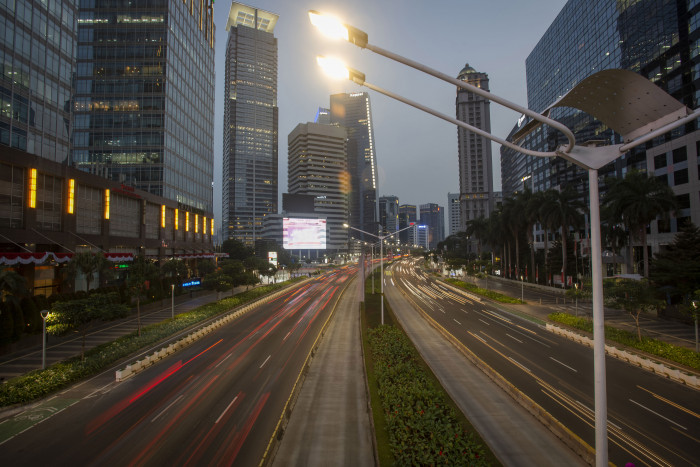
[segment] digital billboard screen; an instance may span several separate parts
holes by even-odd
[[[286,249],[326,249],[326,220],[313,218],[289,218],[285,217],[283,220],[283,247]]]

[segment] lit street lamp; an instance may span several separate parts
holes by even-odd
[[[560,157],[588,171],[590,205],[594,354],[595,432],[596,465],[608,465],[604,317],[602,279],[602,256],[600,226],[600,201],[598,187],[598,170],[635,147],[700,117],[700,110],[692,111],[642,76],[628,70],[603,70],[583,80],[542,114],[529,110],[482,89],[368,43],[367,33],[310,10],[310,21],[327,35],[344,39],[358,46],[419,70],[525,115],[531,119],[512,138],[517,142],[543,123],[562,132],[569,142],[552,153],[530,150],[374,85],[366,82],[364,73],[343,66],[339,61],[320,57],[317,62],[326,69],[331,69],[336,77],[342,77],[454,124],[523,154],[539,157]],[[574,134],[568,127],[548,117],[552,107],[570,107],[588,113],[622,136],[624,143],[599,147],[593,142],[576,146]]]
[[[40,313],[43,323],[43,328],[42,351],[42,370],[46,369],[46,320],[50,312],[47,310],[41,310]]]
[[[379,239],[380,247],[380,285],[381,289],[380,293],[381,297],[381,324],[384,325],[384,309],[383,304],[384,300],[383,287],[384,283],[383,266],[383,240],[399,233],[400,232],[409,228],[413,227],[413,223],[405,228],[398,230],[387,235],[381,236],[356,228],[349,225],[345,223],[343,226],[374,237]]]

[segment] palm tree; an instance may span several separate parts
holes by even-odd
[[[604,197],[603,202],[613,219],[621,219],[630,231],[630,258],[632,251],[632,239],[635,234],[641,240],[644,266],[644,276],[648,278],[649,272],[647,245],[647,225],[659,216],[666,216],[677,208],[677,201],[672,189],[666,184],[653,177],[649,177],[645,172],[630,170],[624,178],[608,180],[609,187]]]
[[[574,189],[568,187],[562,191],[558,192],[557,196],[551,200],[551,210],[544,216],[546,224],[558,226],[561,230],[562,260],[562,274],[565,286],[567,274],[567,240],[570,227],[579,228],[583,223],[583,211],[585,207],[578,194]]]
[[[475,237],[477,240],[477,255],[478,259],[481,259],[481,253],[482,241],[488,238],[488,234],[489,226],[488,219],[483,216],[477,218],[466,221],[466,235],[470,237]]]
[[[505,239],[505,232],[503,226],[503,215],[500,209],[491,213],[488,219],[488,231],[487,240],[492,252],[492,264],[493,262],[493,252],[496,251],[499,246],[503,246],[501,257],[501,271],[504,271]]]
[[[506,199],[503,204],[504,222],[508,232],[515,241],[515,270],[516,278],[519,274],[519,236],[526,224],[525,210],[526,198],[521,195],[516,195],[515,197]]]
[[[10,304],[18,307],[20,298],[28,293],[26,279],[22,275],[11,269],[5,270],[0,270],[0,304]]]
[[[558,191],[553,189],[549,189],[542,192],[538,192],[539,202],[539,219],[544,230],[544,252],[545,278],[549,278],[549,271],[547,270],[549,249],[548,238],[549,231],[558,227],[557,225],[552,225],[550,213],[555,209],[558,196]],[[545,279],[546,284],[548,279]]]

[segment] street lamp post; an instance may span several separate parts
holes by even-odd
[[[344,227],[355,230],[362,233],[372,236],[379,239],[380,247],[380,294],[381,298],[380,302],[381,316],[381,324],[384,325],[384,306],[383,308],[384,296],[383,292],[384,286],[383,263],[383,240],[399,233],[400,232],[409,228],[414,227],[412,222],[411,225],[392,233],[387,235],[381,236],[356,228],[351,226],[347,224],[343,224]],[[373,280],[373,294],[374,292],[374,274],[372,274]]]
[[[339,62],[319,57],[319,65],[330,68],[332,74],[349,80],[454,124],[523,154],[539,157],[560,157],[588,171],[590,201],[592,294],[594,346],[595,437],[596,465],[608,465],[604,321],[600,219],[600,202],[598,186],[598,170],[624,154],[631,149],[699,118],[700,110],[691,110],[642,76],[628,70],[603,70],[583,80],[541,114],[529,110],[486,91],[432,69],[422,64],[369,44],[367,33],[332,18],[325,17],[314,11],[309,11],[310,21],[327,35],[344,39],[356,45],[426,73],[488,99],[531,118],[513,137],[516,142],[539,126],[545,124],[563,133],[569,142],[553,152],[534,151],[497,137],[487,132],[367,82],[363,73],[346,67],[342,69]],[[593,142],[585,146],[576,145],[573,133],[568,127],[548,117],[552,107],[571,107],[593,116],[620,135],[625,143],[599,147]]]
[[[43,328],[42,351],[42,370],[46,369],[46,320],[50,312],[47,310],[41,310],[40,313],[43,323]]]

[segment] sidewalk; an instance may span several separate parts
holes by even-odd
[[[0,383],[42,367],[42,357],[41,334],[34,338],[36,343],[25,348],[0,356]],[[90,329],[86,336],[85,343],[85,351],[137,330],[137,319],[135,307],[130,310],[129,316],[122,319],[101,323]],[[46,359],[46,366],[56,363],[81,354],[82,348],[82,335],[78,333],[72,333],[61,337],[47,336]],[[141,323],[142,327],[159,322],[171,317],[171,300],[170,298],[140,306]],[[187,312],[204,304],[219,300],[216,292],[200,291],[193,294],[185,294],[175,297],[174,314]],[[246,290],[245,285],[235,289],[236,294]],[[231,291],[221,293],[221,298],[230,297]]]

